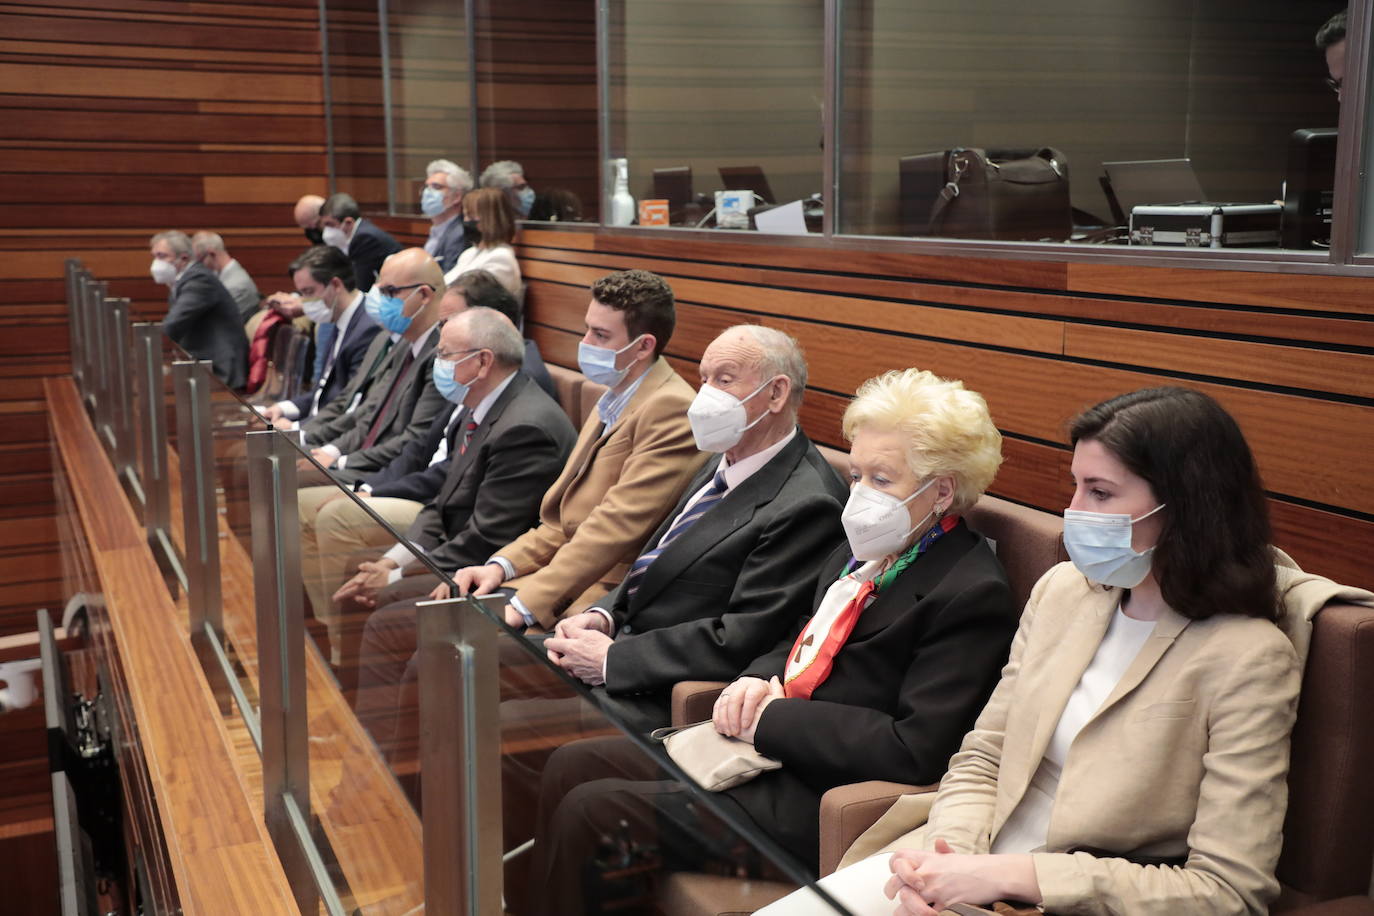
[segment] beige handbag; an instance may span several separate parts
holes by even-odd
[[[781,768],[781,762],[761,754],[748,742],[736,738],[724,736],[717,732],[711,720],[675,728],[671,727],[656,729],[651,734],[652,739],[662,742],[669,756],[693,780],[708,791],[719,792],[747,782],[760,773]]]

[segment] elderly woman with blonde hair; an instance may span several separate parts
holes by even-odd
[[[1001,461],[1001,438],[980,395],[921,370],[888,372],[863,384],[844,415],[843,430],[850,443],[851,492],[842,519],[847,538],[823,561],[812,613],[725,689],[713,710],[716,730],[743,740],[783,764],[716,796],[814,871],[818,860],[820,797],[833,786],[873,779],[926,783],[937,781],[989,695],[1005,660],[1018,619],[1010,587],[990,545],[960,519],[992,480]],[[541,782],[538,836],[531,878],[544,895],[533,912],[581,913],[583,863],[609,822],[642,825],[654,835],[633,837],[660,849],[666,867],[690,867],[707,834],[693,805],[673,801],[678,784],[635,771],[630,760],[591,741],[559,750]]]

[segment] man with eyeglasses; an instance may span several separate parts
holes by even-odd
[[[311,449],[315,460],[330,471],[327,477],[302,458],[299,485],[303,487],[328,484],[329,480],[351,485],[388,464],[413,439],[424,434],[445,402],[430,380],[433,352],[439,337],[439,302],[446,288],[438,263],[420,248],[410,248],[386,259],[364,305],[383,328],[377,339],[393,342],[384,358],[368,348],[374,359],[385,358],[385,371],[375,379],[356,408],[348,409],[324,430],[316,432],[323,444]],[[372,365],[365,355],[364,366]]]
[[[1346,66],[1346,10],[1341,10],[1327,20],[1317,33],[1315,39],[1316,46],[1324,52],[1329,74],[1325,82],[1340,98]]]
[[[472,190],[473,182],[470,174],[450,160],[440,159],[429,163],[426,169],[426,180],[421,192],[420,209],[432,221],[429,235],[424,247],[438,262],[446,274],[456,265],[459,255],[474,242],[466,236],[462,216],[462,200],[467,191]]]

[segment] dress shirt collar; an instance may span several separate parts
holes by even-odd
[[[597,402],[597,411],[606,429],[610,429],[619,418],[648,373],[647,371],[628,386],[624,391],[617,393],[612,389],[608,389]]]
[[[506,389],[516,376],[518,370],[512,372],[490,392],[484,397],[472,411],[472,422],[479,425],[484,421],[485,417],[502,392]]]
[[[730,463],[728,457],[723,454],[718,471],[723,474],[728,492],[736,488],[775,457],[796,435],[796,426],[780,440],[764,449],[742,459],[736,463]]]

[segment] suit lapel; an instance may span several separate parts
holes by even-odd
[[[455,431],[459,433],[454,436],[450,451],[451,466],[444,485],[445,495],[457,486],[471,467],[475,456],[483,445],[508,405],[519,395],[528,380],[523,373],[517,371],[509,384],[493,404],[474,431],[466,451],[460,452],[461,442],[461,431],[457,430],[458,425],[467,423],[466,416],[455,424]]]
[[[938,540],[909,567],[907,571],[879,593],[872,603],[863,610],[849,638],[853,640],[865,637],[888,626],[915,603],[921,600],[933,590],[977,541],[977,536],[962,522]]]
[[[406,371],[407,375],[399,380],[397,393],[388,406],[389,410],[382,420],[384,432],[390,427],[409,391],[417,382],[425,360],[435,347],[440,329],[437,323],[426,336],[419,351]],[[397,366],[404,365],[404,354],[411,344],[403,338],[397,345],[401,348],[397,354],[400,361]]]
[[[1005,780],[1009,797],[1018,801],[1022,797],[1073,692],[1100,645],[1122,594],[1120,589],[1102,590],[1093,586],[1081,601],[1082,609],[1074,615],[1054,646],[1054,665],[1042,665],[1043,658],[1023,658],[1019,676],[1029,683],[1028,691],[1036,697],[1034,705],[1037,715],[1029,742],[1021,745],[1025,749],[1023,753],[1004,758],[1000,780]]]
[[[1179,635],[1190,623],[1189,619],[1166,608],[1157,621],[1153,630],[1112,691],[1089,720],[1085,727],[1100,717],[1139,685],[1173,644]]]
[[[673,369],[659,356],[643,378],[633,396],[622,411],[614,427],[598,436],[593,433],[594,438],[589,443],[580,438],[575,454],[586,447],[585,455],[579,456],[579,463],[574,465],[577,469],[564,492],[572,489],[592,465],[599,451],[614,437],[616,433],[668,378]],[[584,425],[584,437],[588,434],[587,426],[599,427],[599,416],[595,411]]]

